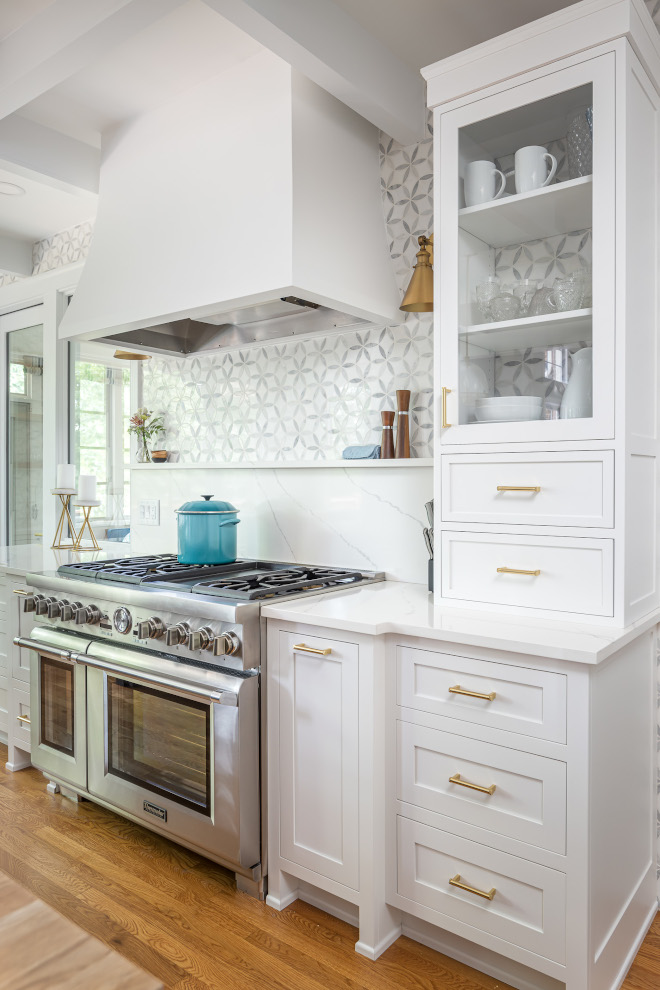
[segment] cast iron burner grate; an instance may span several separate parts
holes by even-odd
[[[140,584],[161,581],[192,580],[216,574],[225,574],[243,570],[250,566],[250,561],[241,560],[225,565],[190,565],[180,563],[174,553],[130,558],[119,558],[112,560],[78,562],[64,565],[58,569],[58,573],[87,580],[110,581],[123,584]]]
[[[310,566],[273,568],[272,565],[257,565],[254,569],[197,583],[192,590],[196,594],[202,594],[248,601],[261,600],[283,596],[295,592],[319,591],[330,588],[353,584],[364,580],[364,576],[361,572],[332,568]]]

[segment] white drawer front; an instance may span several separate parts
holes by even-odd
[[[442,519],[447,522],[489,523],[510,525],[569,526],[611,528],[614,524],[614,451],[594,452],[568,452],[563,454],[445,455],[442,459]],[[516,491],[517,487],[529,490]]]
[[[565,850],[566,818],[566,765],[561,762],[406,722],[398,722],[398,748],[397,786],[399,799],[419,807],[562,854]],[[466,784],[492,789],[492,793],[473,789]]]
[[[30,752],[30,723],[24,720],[30,718],[30,699],[29,692],[12,687],[12,691],[10,716],[11,729],[14,743]]]
[[[605,540],[496,535],[480,533],[444,532],[442,536],[442,593],[445,598],[458,600],[582,614],[611,616],[613,612],[613,540]],[[532,573],[511,573],[514,569]],[[498,568],[506,568],[509,572],[502,573]]]
[[[564,874],[431,827],[398,817],[398,893],[432,911],[439,926],[448,917],[560,963],[565,961],[565,878]],[[491,900],[450,885],[452,877],[473,888],[486,892],[496,890]]]
[[[562,743],[566,742],[566,677],[560,674],[406,647],[397,647],[397,703],[403,706],[439,715]],[[467,691],[486,696],[481,698],[459,693]]]

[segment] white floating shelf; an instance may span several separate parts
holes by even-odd
[[[592,224],[592,176],[585,176],[529,192],[492,201],[486,204],[459,210],[459,227],[493,247],[499,247],[589,228]]]
[[[176,462],[131,464],[131,470],[145,470],[150,471],[178,469],[183,470],[239,470],[243,469],[262,470],[303,469],[337,469],[366,468],[370,469],[389,468],[425,468],[432,467],[434,462],[433,458],[417,458],[395,459],[326,460],[306,461],[270,461],[258,462],[254,461],[230,462]]]
[[[499,322],[475,325],[461,329],[461,340],[468,341],[487,350],[499,352],[530,347],[548,347],[590,340],[592,336],[592,308]]]

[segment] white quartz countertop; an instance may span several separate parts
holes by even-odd
[[[46,546],[35,544],[22,545],[18,546],[0,547],[0,571],[19,574],[34,573],[56,570],[60,565],[77,561],[90,561],[102,559],[112,559],[131,555],[130,545],[123,543],[115,543],[103,542],[100,551],[86,551],[77,553],[66,550],[54,550]]]
[[[627,628],[613,628],[596,624],[497,615],[491,612],[465,610],[436,606],[425,585],[388,581],[339,592],[334,592],[266,606],[261,611],[266,617],[349,632],[371,635],[397,634],[420,637],[442,643],[474,646],[590,664],[599,663],[660,621],[660,611],[655,611]]]

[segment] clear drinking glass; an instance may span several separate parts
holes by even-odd
[[[491,308],[492,316],[494,321],[506,321],[518,318],[521,314],[521,300],[516,296],[514,296],[510,287],[503,287],[500,293],[494,297],[491,303]]]
[[[533,298],[540,283],[538,281],[530,279],[524,279],[516,283],[513,290],[514,296],[518,298],[521,304],[520,315],[523,316],[527,315]]]
[[[569,115],[567,137],[567,150],[569,177],[573,179],[592,174],[593,170],[593,108],[589,106],[583,106],[576,109]]]
[[[569,276],[567,278],[556,278],[553,287],[553,295],[557,310],[565,312],[579,309],[581,305],[583,294],[583,281],[581,277]]]
[[[485,323],[492,319],[491,304],[493,298],[499,294],[501,290],[501,280],[496,276],[489,276],[488,278],[477,284],[475,292],[479,311]]]

